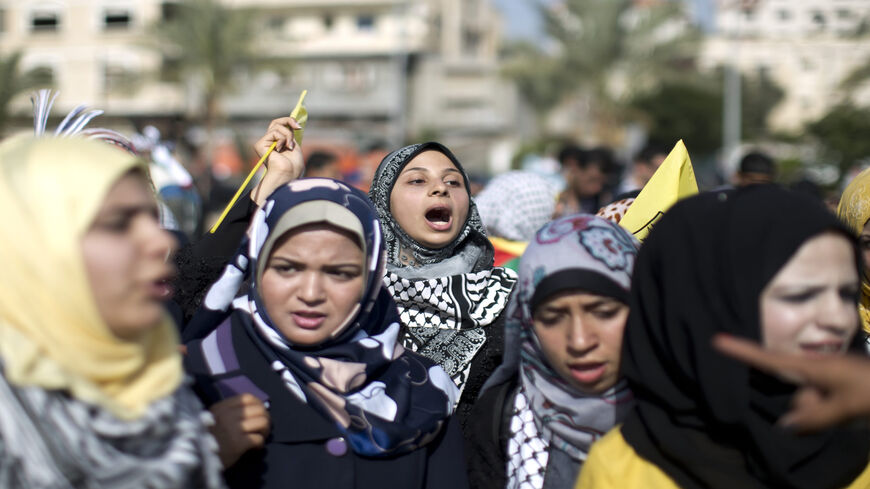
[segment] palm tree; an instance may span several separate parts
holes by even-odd
[[[251,10],[226,7],[219,0],[185,0],[174,5],[171,16],[154,26],[158,49],[164,54],[165,66],[173,66],[181,77],[201,90],[199,103],[198,116],[210,134],[220,114],[220,97],[232,90],[234,77],[239,71],[251,66],[254,58],[254,41],[256,37]]]
[[[20,68],[20,62],[23,55],[22,51],[16,51],[4,57],[0,55],[0,135],[2,135],[9,118],[9,106],[14,97],[21,93],[37,87],[42,81],[34,70],[22,72]]]
[[[535,106],[536,99],[547,103],[536,107],[546,112],[560,101],[579,94],[586,97],[599,117],[613,117],[637,94],[653,91],[664,81],[684,76],[686,68],[693,68],[699,39],[697,31],[688,25],[682,4],[668,1],[640,3],[634,0],[563,0],[556,3],[540,2],[547,33],[555,48],[549,53],[540,50],[533,54],[526,48],[513,58],[514,62],[507,74],[515,79],[524,98]]]

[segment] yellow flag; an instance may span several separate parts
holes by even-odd
[[[254,176],[277,145],[277,141],[275,141],[252,169],[235,194],[223,211],[220,216],[209,231],[213,235],[228,214]],[[308,112],[304,105],[304,100],[308,90],[303,90],[296,105],[291,113],[291,117],[295,119],[301,127],[301,129],[295,130],[293,136],[297,144],[301,144],[304,132],[304,129],[308,119]]]
[[[641,191],[622,219],[619,224],[634,235],[639,240],[643,241],[656,221],[675,203],[681,199],[698,193],[698,188],[690,158],[684,143],[680,139],[650,180]]]
[[[303,137],[304,131],[308,118],[308,113],[304,103],[304,99],[307,93],[307,90],[303,90],[296,105],[291,113],[291,117],[297,121],[302,128],[294,131],[294,138],[296,142],[301,144]]]

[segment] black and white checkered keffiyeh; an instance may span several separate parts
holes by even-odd
[[[407,329],[402,345],[435,361],[442,366],[460,389],[460,397],[470,372],[471,362],[487,340],[486,327],[490,326],[504,310],[516,279],[515,271],[501,268],[495,268],[478,272],[428,279],[408,279],[391,272],[386,273],[385,282],[398,306],[401,320]]]
[[[8,489],[42,488],[175,489],[192,488],[215,489],[223,487],[222,467],[217,455],[217,445],[205,427],[212,419],[186,385],[182,386],[169,396],[153,402],[141,418],[131,421],[120,420],[101,408],[70,397],[65,392],[49,390],[34,386],[13,386],[0,374],[0,487]]]

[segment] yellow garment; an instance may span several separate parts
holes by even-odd
[[[684,198],[698,193],[698,188],[690,158],[684,143],[680,140],[641,191],[620,221],[620,225],[634,235],[638,240],[643,241],[655,223],[674,203]]]
[[[639,456],[623,437],[619,427],[614,427],[601,439],[594,443],[582,468],[574,489],[679,489],[678,485],[657,466]],[[846,489],[865,489],[870,487],[870,465],[862,472]]]
[[[860,236],[870,216],[870,168],[863,171],[851,181],[842,194],[837,211],[838,217],[842,220],[852,229],[856,236]],[[862,275],[862,292],[859,307],[859,311],[864,331],[870,334],[870,280],[865,269]],[[870,265],[866,263],[865,267]]]
[[[78,138],[38,138],[19,136],[0,143],[0,240],[0,354],[6,378],[15,385],[31,385],[69,391],[74,398],[104,407],[123,420],[141,416],[150,402],[174,392],[182,380],[181,358],[177,350],[177,334],[170,318],[135,340],[123,340],[113,335],[99,315],[84,267],[81,240],[96,216],[108,191],[123,174],[134,168],[145,170],[144,163],[124,151],[105,143]]]

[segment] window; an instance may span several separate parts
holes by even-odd
[[[837,17],[842,20],[847,20],[851,18],[852,18],[852,13],[849,9],[843,8],[839,8],[841,9],[837,9]]]
[[[169,21],[173,20],[176,16],[178,11],[178,5],[174,2],[167,2],[169,1],[161,3],[161,14],[163,21]]]
[[[275,32],[282,32],[284,28],[285,22],[285,17],[270,17],[267,21],[267,26],[268,30]]]
[[[134,72],[122,66],[110,63],[106,63],[103,67],[103,85],[105,93],[117,93],[128,94],[134,92],[137,86],[139,79]]]
[[[331,15],[327,15],[323,17],[323,26],[326,31],[328,31],[332,29],[334,23],[334,19]]]
[[[181,81],[181,62],[177,59],[164,57],[161,62],[160,73],[160,82],[177,83]]]
[[[6,30],[6,10],[2,8],[0,8],[0,34],[4,33]]]
[[[49,32],[58,30],[61,22],[59,13],[54,11],[44,10],[37,10],[32,12],[31,21],[31,32]]]
[[[824,27],[825,23],[825,17],[823,12],[819,11],[814,11],[812,14],[812,22],[818,27]]]
[[[359,15],[356,19],[357,29],[360,31],[370,32],[374,30],[374,17],[371,15]]]
[[[103,16],[104,24],[104,28],[107,30],[121,30],[130,27],[132,19],[131,13],[125,9],[120,9],[115,8],[111,9],[106,9]]]
[[[777,11],[777,16],[780,21],[786,22],[791,20],[792,16],[792,15],[791,11],[785,9],[781,9]]]
[[[52,87],[55,83],[55,77],[54,70],[48,66],[38,66],[31,69],[28,74],[35,86],[42,87]]]

